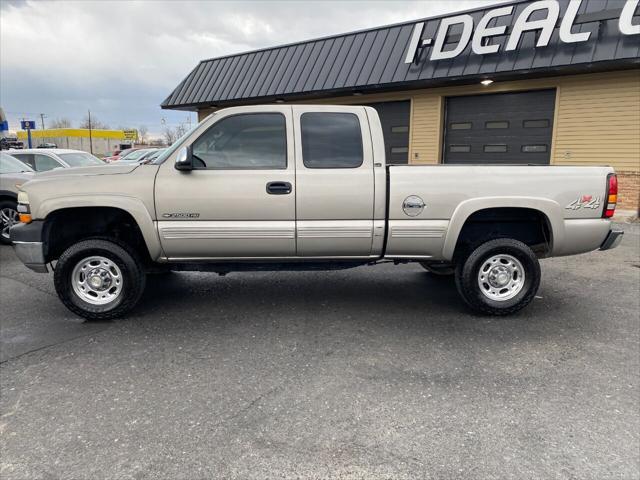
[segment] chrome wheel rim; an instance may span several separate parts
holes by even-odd
[[[484,261],[478,272],[478,284],[483,295],[488,298],[495,301],[506,301],[516,296],[524,288],[525,280],[525,272],[522,263],[516,258],[510,255],[500,254],[491,257]]]
[[[0,216],[1,234],[4,239],[9,240],[10,236],[10,228],[15,224],[19,223],[19,216],[17,211],[9,207],[6,207],[0,210]]]
[[[105,257],[99,256],[91,256],[80,261],[75,267],[71,276],[72,287],[77,296],[84,301],[93,305],[104,305],[113,302],[121,295],[123,286],[123,278],[121,270],[113,261]]]

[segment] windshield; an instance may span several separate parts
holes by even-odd
[[[84,152],[75,152],[71,153],[63,153],[57,154],[61,159],[71,167],[89,166],[100,165],[104,165],[104,162],[92,155],[88,153]]]
[[[200,125],[196,124],[181,137],[177,140],[168,148],[160,155],[154,160],[149,163],[157,165],[162,163],[174,152],[180,148],[185,141],[191,134],[199,126]]]
[[[124,156],[121,156],[120,161],[135,161],[141,159],[144,155],[148,153],[150,151],[147,149],[141,149],[139,150],[135,150]]]
[[[12,173],[29,172],[33,171],[31,168],[14,157],[3,152],[0,156],[0,174]]]
[[[127,155],[133,151],[134,150],[130,148],[128,149],[123,150],[116,154],[114,154],[114,156],[118,156],[121,158],[122,158]]]
[[[147,157],[146,158],[147,161],[151,161],[156,159],[157,158],[163,153],[167,150],[165,149],[159,149],[151,154]]]

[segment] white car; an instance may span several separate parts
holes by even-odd
[[[106,165],[103,161],[91,154],[83,151],[66,149],[54,149],[34,149],[12,150],[6,152],[29,166],[37,172],[47,171],[59,168],[67,168]]]
[[[27,181],[33,178],[34,172],[30,167],[3,151],[0,154],[0,244],[10,244],[9,229],[19,221],[19,215],[17,209],[17,192],[21,185]]]

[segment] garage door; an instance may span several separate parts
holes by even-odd
[[[387,164],[408,164],[410,108],[410,101],[399,101],[397,102],[383,102],[366,105],[376,109],[380,117],[383,131],[386,151],[386,160]]]
[[[493,94],[458,97],[450,97],[446,99],[446,114],[444,162],[456,164],[549,164],[555,103],[555,89],[529,92]]]

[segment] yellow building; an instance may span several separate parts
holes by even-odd
[[[61,129],[31,130],[32,144],[33,148],[44,143],[53,143],[59,148],[65,148],[93,152],[94,155],[100,156],[111,155],[114,150],[119,149],[121,144],[132,144],[137,138],[137,132],[134,130],[112,130],[92,129],[91,132],[87,129],[59,128]],[[27,131],[20,131],[16,134],[20,140],[27,144]]]

